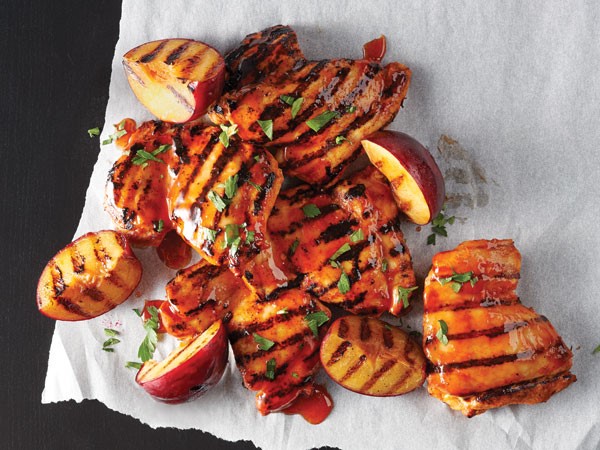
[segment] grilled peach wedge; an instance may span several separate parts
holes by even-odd
[[[441,211],[445,198],[445,186],[443,176],[433,157],[425,147],[409,135],[398,132],[386,130],[377,132],[362,141],[362,145],[370,160],[385,176],[389,181],[393,189],[394,196],[399,207],[412,222],[421,225],[427,224]]]
[[[210,105],[220,97],[225,79],[225,61],[218,51],[204,43],[188,39],[164,39],[143,44],[127,52],[123,58],[123,64],[129,84],[140,102],[153,114],[162,121],[181,123],[192,120],[204,114]]]
[[[136,382],[155,399],[168,403],[180,403],[192,400],[203,394],[220,380],[226,367],[228,356],[228,343],[225,328],[220,320],[215,322],[202,333],[191,339],[184,341],[161,362],[150,360],[144,363],[136,377]]]
[[[127,240],[123,234],[110,230],[87,233],[68,245],[57,253],[48,263],[41,274],[37,290],[37,302],[39,310],[45,315],[56,320],[75,321],[94,318],[112,309],[126,300],[138,285],[142,275],[142,265],[133,252]]]
[[[346,316],[338,319],[331,325],[321,344],[320,353],[321,362],[329,376],[340,385],[354,392],[372,396],[395,396],[407,393],[422,385],[426,376],[426,363],[424,355],[419,345],[409,338],[408,334],[401,330],[377,319],[357,316]]]

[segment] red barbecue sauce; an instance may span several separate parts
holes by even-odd
[[[163,263],[169,268],[177,270],[185,267],[190,263],[192,255],[191,247],[185,243],[175,230],[172,230],[166,234],[161,243],[156,250],[157,254]]]
[[[149,307],[153,306],[159,309],[164,302],[163,300],[146,300],[142,313],[141,317],[144,322],[151,318],[151,315],[148,310]],[[158,317],[159,321],[159,327],[157,331],[158,333],[162,333],[166,332],[161,319],[161,315],[159,313]]]
[[[380,37],[368,42],[364,44],[363,49],[363,59],[368,60],[381,61],[385,55],[386,51],[386,39],[384,35],[381,35]]]
[[[331,396],[323,385],[314,385],[310,393],[303,393],[288,407],[281,412],[289,415],[294,414],[299,414],[308,422],[315,425],[324,421],[333,409],[333,401]]]

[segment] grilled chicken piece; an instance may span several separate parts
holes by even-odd
[[[290,269],[303,275],[302,286],[325,303],[334,304],[356,314],[379,315],[387,310],[396,316],[406,311],[411,291],[405,290],[416,285],[410,254],[399,226],[401,216],[388,184],[382,175],[372,166],[326,190],[320,190],[304,185],[284,191],[278,198],[268,223],[268,227],[275,247],[288,256],[291,262]],[[347,274],[351,289],[343,295],[338,286],[342,271]],[[303,209],[315,204],[320,212],[315,218],[308,217]],[[332,265],[331,260],[337,254]]]
[[[265,146],[275,153],[278,162],[286,175],[296,176],[309,183],[324,184],[336,178],[348,164],[359,155],[361,139],[390,123],[399,111],[408,89],[411,73],[407,67],[398,63],[392,63],[384,67],[377,61],[340,59],[336,60],[306,61],[298,49],[295,33],[288,27],[277,26],[247,37],[240,47],[227,55],[226,60],[233,88],[225,93],[209,113],[210,119],[219,124],[236,123],[242,140]],[[272,139],[261,127],[258,121],[272,121]],[[290,103],[299,98],[303,99],[297,113]],[[261,55],[268,59],[262,62]]]
[[[277,73],[284,74],[292,69],[297,62],[305,59],[299,46],[295,32],[288,26],[277,25],[266,29],[260,32],[250,34],[241,42],[239,46],[227,54],[225,58],[226,68],[226,75],[225,92],[239,89],[247,85],[259,82],[266,77]]]
[[[317,301],[295,288],[281,290],[267,301],[262,300],[225,266],[213,266],[204,261],[179,272],[167,286],[168,301],[163,304],[160,311],[162,321],[168,333],[180,338],[200,333],[217,320],[222,319],[226,325],[237,363],[245,384],[249,389],[257,391],[256,399],[257,409],[263,414],[280,410],[291,403],[303,390],[308,389],[318,365],[320,338],[313,334],[306,319],[308,314],[322,311],[330,318],[330,312]],[[273,346],[266,350],[261,350],[254,333],[273,342]]]
[[[134,245],[142,247],[159,245],[168,231],[173,228],[168,211],[166,198],[178,160],[173,147],[173,138],[174,128],[169,124],[157,121],[144,122],[137,130],[131,132],[124,148],[124,154],[115,162],[108,176],[105,197],[105,209],[110,214],[117,229],[127,236]],[[138,155],[138,151],[145,151],[158,160],[142,158]]]
[[[489,409],[511,404],[531,404],[543,402],[575,381],[576,377],[570,373],[572,355],[547,318],[522,305],[515,292],[521,265],[521,257],[512,240],[480,240],[461,243],[455,250],[439,253],[433,258],[433,266],[425,282],[424,300],[423,341],[425,354],[434,367],[428,378],[428,392],[469,417],[482,413]],[[464,277],[458,276],[459,280],[472,279],[461,284],[447,278],[467,273]],[[444,322],[447,327],[446,337],[439,331]],[[443,342],[447,337],[447,346]]]

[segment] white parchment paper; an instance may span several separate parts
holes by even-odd
[[[388,40],[387,61],[398,60],[413,69],[413,79],[405,106],[390,128],[408,132],[430,148],[445,173],[450,199],[449,212],[460,218],[434,248],[425,244],[429,226],[419,232],[407,222],[404,229],[420,280],[426,274],[432,254],[473,238],[513,238],[524,257],[519,293],[523,302],[548,317],[574,352],[573,370],[579,381],[541,406],[509,406],[468,420],[428,395],[424,388],[397,398],[372,398],[347,392],[322,375],[336,402],[332,415],[321,425],[312,427],[299,417],[274,414],[262,418],[254,409],[254,394],[242,388],[238,371],[231,363],[221,383],[196,402],[172,407],[157,403],[134,385],[134,371],[124,367],[125,361],[134,360],[144,332],[131,308],[142,306],[144,299],[164,298],[164,285],[175,273],[163,267],[152,250],[136,251],[145,266],[140,294],[102,317],[82,323],[57,323],[51,347],[43,403],[96,398],[112,409],[132,416],[153,427],[198,428],[228,440],[248,439],[264,449],[299,449],[327,445],[348,449],[394,448],[597,449],[600,445],[600,356],[590,354],[600,342],[600,216],[598,210],[600,187],[600,3],[589,1],[553,2],[341,1],[256,1],[124,0],[102,139],[112,132],[112,125],[129,116],[140,122],[150,117],[129,90],[121,65],[121,57],[128,49],[150,40],[171,37],[188,37],[205,41],[225,53],[249,33],[283,22],[296,29],[303,51],[311,58],[361,57],[363,43],[384,33]],[[113,227],[102,207],[106,174],[119,153],[110,145],[101,148],[76,234]],[[111,354],[101,350],[106,325],[120,330],[122,341]],[[404,328],[420,329],[419,307],[404,322]],[[163,343],[157,358],[168,354],[168,343]]]

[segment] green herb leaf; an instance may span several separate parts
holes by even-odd
[[[387,259],[383,259],[382,261],[381,270],[383,273],[387,272],[388,268],[388,263]]]
[[[307,325],[316,337],[318,337],[318,328],[324,324],[329,321],[329,317],[325,313],[324,311],[318,311],[313,313],[307,314],[304,319]]]
[[[600,345],[599,345],[592,351],[592,355],[599,353],[600,353]]]
[[[350,291],[350,281],[348,275],[344,272],[343,271],[338,282],[337,287],[341,294],[344,294]]]
[[[291,106],[296,99],[297,98],[287,95],[281,95],[280,98],[281,101]]]
[[[225,230],[225,239],[224,241],[225,247],[231,247],[235,240],[240,238],[239,237],[239,230],[240,226],[237,224],[227,224]]]
[[[447,217],[446,218],[442,210],[431,222],[432,226],[431,230],[434,232],[427,237],[427,245],[436,245],[436,235],[447,237],[446,224],[453,224],[455,220],[455,216]]]
[[[222,212],[226,209],[227,205],[225,201],[222,197],[211,190],[208,194],[207,197],[213,204],[218,211]]]
[[[119,339],[112,337],[103,342],[103,348],[110,347],[115,345],[121,342]]]
[[[164,227],[164,223],[162,219],[157,220],[159,221],[153,221],[153,229],[157,232],[159,233],[163,231]]]
[[[293,372],[291,373],[292,377],[297,378],[298,378],[299,375],[295,372]]]
[[[364,235],[362,229],[358,229],[350,235],[350,240],[354,243],[360,242],[360,241],[364,240]]]
[[[315,132],[319,131],[329,122],[334,118],[339,117],[339,112],[335,111],[326,111],[304,123]]]
[[[114,352],[114,349],[110,347],[102,347],[102,350],[108,352]]]
[[[291,115],[292,119],[296,117],[299,110],[300,110],[304,100],[302,97],[298,97],[300,98],[295,99],[291,106],[292,106],[291,111]]]
[[[296,251],[299,244],[299,240],[297,237],[292,243],[290,246],[288,253],[288,254],[290,257],[294,255]]]
[[[351,250],[351,248],[349,244],[348,243],[344,243],[330,258],[330,260],[334,261],[337,260],[338,257],[347,252]]]
[[[346,111],[348,112],[346,113],[351,113],[355,112],[357,108],[355,108],[357,107],[353,105],[349,107],[348,107]]]
[[[339,268],[337,269],[341,268],[341,264],[337,261],[333,260],[329,260],[330,264],[333,268]]]
[[[249,180],[248,183],[252,186],[259,192],[263,191],[262,190],[261,186],[260,186],[257,184]]]
[[[346,141],[350,143],[352,142],[345,137],[340,135],[335,138],[335,141],[336,145],[340,145],[341,144],[345,141]]]
[[[436,235],[434,234],[430,234],[427,238],[427,245],[435,245],[436,243]]]
[[[139,317],[143,316],[142,315],[142,311],[140,309],[136,308],[135,308],[133,309],[132,309],[136,314]]]
[[[401,286],[398,286],[397,288],[399,299],[402,301],[404,309],[409,307],[409,301],[408,299],[409,293],[417,289],[419,287],[415,286],[409,288],[405,288]]]
[[[271,380],[275,379],[276,362],[275,358],[270,358],[266,363],[266,368],[265,377]]]
[[[107,145],[112,143],[113,141],[118,139],[128,133],[127,132],[127,131],[123,129],[124,124],[124,120],[118,125],[116,133],[110,134],[108,138],[103,141],[102,140],[102,145]]]
[[[136,151],[136,156],[132,160],[133,165],[140,165],[146,167],[149,161],[153,161],[161,163],[165,163],[161,159],[157,158],[154,154],[142,149]]]
[[[119,333],[117,330],[116,330],[108,328],[104,328],[104,334],[109,337],[114,337],[120,334]]]
[[[260,350],[266,351],[273,347],[275,344],[275,342],[263,337],[256,333],[253,333],[253,337],[255,342],[257,343]]]
[[[271,140],[273,139],[273,121],[271,120],[257,120],[257,122],[266,136]]]
[[[238,174],[236,173],[235,175],[231,176],[226,180],[224,185],[225,189],[225,194],[228,199],[232,199],[235,195],[238,187],[237,182],[238,184]]]
[[[256,162],[260,162],[260,157],[259,155],[255,155],[253,158]]]
[[[448,283],[452,283],[451,286],[452,290],[457,294],[465,283],[469,282],[473,287],[478,281],[478,277],[473,277],[473,272],[471,271],[463,273],[458,273],[454,272],[450,277],[440,278],[439,277],[438,281],[442,286]]]
[[[139,362],[128,361],[125,365],[126,368],[131,368],[139,370],[142,367],[143,363]]]
[[[306,217],[310,218],[314,218],[320,215],[321,213],[320,209],[314,204],[310,203],[312,204],[307,204],[302,207],[303,212]]]
[[[221,123],[220,127],[222,131],[219,136],[219,140],[224,147],[228,149],[230,142],[230,137],[238,133],[238,128],[237,124],[233,124],[229,126],[222,124]]]
[[[201,236],[201,239],[211,242],[215,241],[217,235],[217,231],[206,227],[200,226],[198,226],[198,230]]]
[[[438,320],[439,325],[440,327],[437,332],[436,335],[437,339],[444,345],[448,344],[447,332],[448,334],[448,327],[445,321],[443,320]]]
[[[156,348],[158,340],[157,331],[159,327],[158,310],[155,306],[151,306],[147,308],[147,312],[150,314],[150,318],[145,321],[143,325],[146,332],[146,336],[142,342],[138,350],[138,356],[143,363],[151,359]]]
[[[241,238],[239,237],[235,239],[231,244],[229,252],[231,258],[235,258],[237,254],[239,247],[241,243]]]
[[[99,127],[95,127],[93,128],[87,130],[87,131],[90,138],[92,138],[100,135],[100,131]]]
[[[255,239],[255,232],[250,230],[249,230],[247,231],[246,232],[246,243],[253,243]]]

